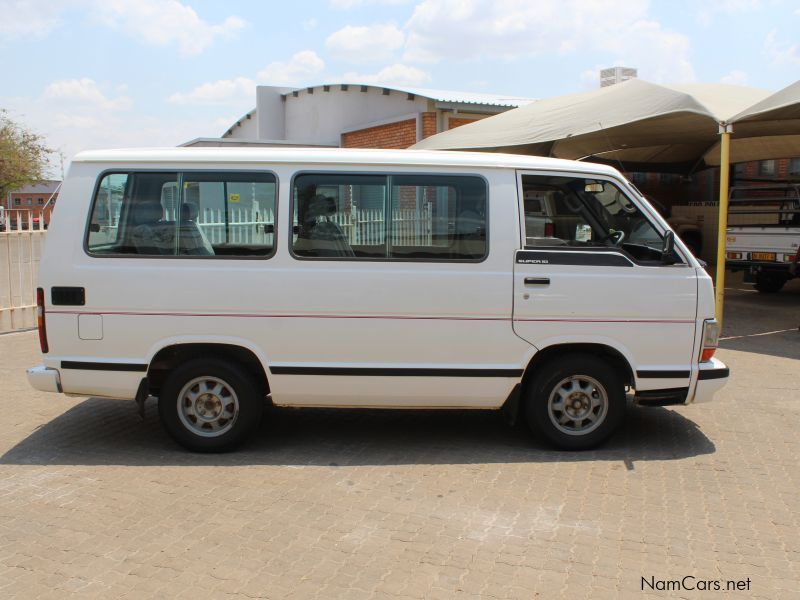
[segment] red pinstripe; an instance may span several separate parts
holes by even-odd
[[[509,322],[513,320],[524,322],[570,322],[593,323],[619,323],[694,324],[694,320],[626,319],[585,319],[577,318],[573,319],[559,318],[523,318],[513,319],[509,317],[456,317],[384,315],[343,315],[295,314],[291,315],[283,314],[259,314],[193,313],[159,313],[114,311],[72,311],[48,310],[46,314],[53,314],[143,316],[194,317],[223,317],[246,318],[303,318],[326,319],[371,319],[394,320],[443,320],[466,321],[505,321]]]

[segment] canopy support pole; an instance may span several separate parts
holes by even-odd
[[[726,245],[729,197],[730,149],[730,137],[733,130],[732,125],[721,123],[719,129],[720,137],[720,178],[717,253],[715,288],[715,312],[721,331],[723,319],[725,277]]]

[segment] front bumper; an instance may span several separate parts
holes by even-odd
[[[711,400],[716,392],[725,386],[729,378],[730,372],[728,367],[718,359],[712,357],[711,361],[700,363],[694,394],[692,402],[695,403],[707,402]]]
[[[27,369],[27,376],[29,384],[35,389],[40,391],[49,392],[61,393],[62,390],[59,371],[39,364],[38,366]]]

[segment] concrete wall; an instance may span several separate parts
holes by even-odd
[[[257,121],[257,128],[256,135],[252,135],[250,128],[245,130],[245,124],[242,122],[241,133],[237,133],[237,137],[252,139],[283,140],[287,139],[285,124],[285,102],[282,94],[289,92],[292,88],[271,86],[256,86],[256,112],[254,116]]]
[[[38,268],[46,232],[41,231],[0,232],[0,332],[35,327],[35,293],[38,276]]]
[[[413,100],[409,100],[406,94],[393,91],[387,96],[383,94],[381,88],[368,87],[366,92],[361,92],[361,85],[350,86],[347,91],[341,91],[341,85],[332,85],[329,92],[325,92],[322,87],[315,87],[313,95],[306,90],[299,91],[297,98],[290,94],[286,97],[285,105],[286,117],[286,139],[312,141],[339,146],[341,133],[350,130],[369,127],[390,120],[398,121],[428,110],[428,99],[417,97]]]
[[[240,125],[234,128],[230,137],[252,140],[258,139],[258,124],[255,115],[254,115],[249,119],[243,116],[241,120],[239,121]]]

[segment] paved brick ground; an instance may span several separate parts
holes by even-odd
[[[578,454],[554,452],[492,413],[271,412],[258,438],[237,454],[198,456],[179,450],[160,429],[152,404],[142,422],[130,403],[38,394],[27,387],[23,368],[39,361],[35,332],[0,336],[0,597],[353,598],[619,598],[642,596],[642,577],[669,580],[691,575],[701,579],[750,579],[750,589],[736,594],[743,598],[797,598],[800,593],[800,434],[800,332],[800,285],[768,299],[732,283],[726,335],[734,336],[718,354],[733,367],[733,380],[713,404],[673,409],[631,409],[624,429],[602,450]],[[659,591],[653,597],[701,598],[722,593]],[[784,329],[792,330],[760,337],[751,334]]]

